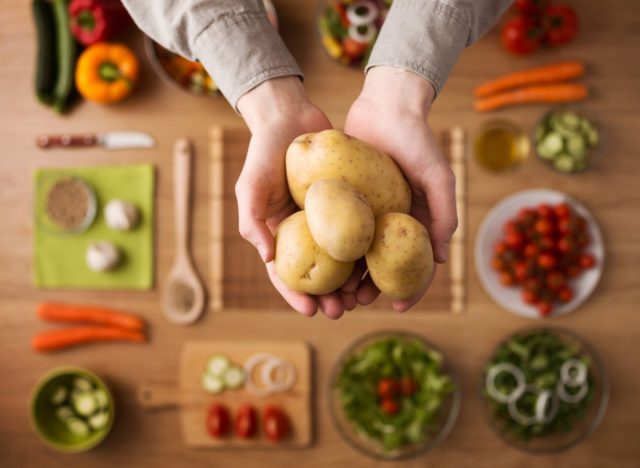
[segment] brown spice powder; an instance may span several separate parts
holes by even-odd
[[[87,187],[80,180],[72,178],[58,180],[50,190],[47,195],[46,206],[46,212],[50,219],[65,230],[73,230],[77,229],[82,225],[86,218],[88,213],[90,202],[90,196]]]
[[[189,312],[193,307],[195,300],[195,292],[192,287],[181,281],[176,281],[171,284],[170,291],[170,298],[173,308],[181,312]]]

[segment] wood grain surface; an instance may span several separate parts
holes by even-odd
[[[583,59],[589,67],[585,81],[593,90],[592,97],[581,106],[600,126],[604,138],[594,169],[580,176],[563,176],[550,171],[532,158],[511,174],[491,175],[472,162],[468,166],[467,247],[471,246],[479,224],[492,205],[506,195],[523,188],[548,187],[563,190],[584,202],[597,218],[606,238],[607,258],[603,279],[593,297],[575,313],[551,321],[582,334],[599,350],[611,380],[611,403],[601,427],[577,448],[555,456],[532,457],[505,446],[484,421],[479,395],[480,370],[497,342],[512,331],[532,323],[499,309],[482,290],[474,271],[471,256],[467,256],[468,285],[467,314],[362,314],[357,310],[337,321],[267,311],[242,314],[208,314],[195,326],[183,328],[168,324],[160,309],[160,293],[174,254],[171,157],[173,141],[180,136],[192,138],[196,152],[195,197],[208,198],[206,158],[209,128],[213,125],[242,126],[241,120],[223,100],[190,96],[163,84],[143,59],[141,85],[131,99],[111,107],[83,103],[63,118],[37,105],[32,87],[35,41],[28,1],[0,0],[0,140],[3,146],[0,161],[0,365],[0,465],[4,467],[47,467],[70,466],[103,467],[280,467],[285,466],[366,468],[377,466],[426,467],[639,467],[640,404],[640,355],[637,344],[640,336],[640,183],[640,113],[640,61],[640,9],[636,0],[570,1],[580,9],[581,33],[571,46],[525,58],[513,58],[500,49],[496,30],[464,52],[433,108],[429,122],[434,128],[465,127],[471,136],[488,117],[472,112],[471,91],[480,81],[515,69],[562,59]],[[198,451],[187,448],[181,440],[178,416],[173,410],[151,415],[137,404],[136,387],[142,380],[177,377],[181,346],[190,339],[304,339],[316,349],[314,382],[315,444],[307,451]],[[31,174],[36,167],[151,162],[158,167],[156,259],[157,290],[150,292],[37,291],[31,287]],[[344,347],[367,332],[388,328],[419,331],[444,350],[461,377],[463,396],[460,418],[449,437],[432,453],[397,465],[374,462],[350,449],[332,427],[327,409],[327,382],[332,364]],[[114,430],[104,443],[89,453],[74,456],[55,453],[39,442],[28,423],[29,390],[43,372],[62,364],[84,365],[106,379],[118,400]],[[31,335],[50,326],[36,321],[35,304],[44,300],[97,303],[141,313],[151,324],[151,343],[146,346],[119,344],[94,346],[50,355],[36,355],[28,348]],[[277,0],[283,37],[306,74],[305,84],[312,98],[325,110],[335,126],[341,127],[351,101],[356,97],[362,82],[362,73],[333,64],[318,44],[313,24],[316,1]],[[89,133],[109,130],[142,130],[155,135],[159,144],[155,150],[108,152],[103,149],[42,151],[34,143],[38,133]],[[200,203],[194,211],[193,247],[197,266],[205,280],[210,280],[209,207]],[[496,117],[508,117],[529,130],[547,107],[533,106],[497,112]],[[144,56],[138,33],[130,33],[139,55]]]

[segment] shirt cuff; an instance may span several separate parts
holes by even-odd
[[[456,61],[468,41],[470,28],[467,17],[459,10],[441,1],[436,1],[427,3],[422,0],[396,0],[389,11],[379,35],[365,70],[381,65],[397,67],[411,71],[423,77],[432,84],[437,94],[441,89]]]
[[[205,28],[194,40],[193,49],[195,56],[205,67],[212,76],[222,93],[236,110],[238,101],[244,94],[265,81],[274,78],[293,75],[303,77],[301,70],[286,47],[277,31],[268,20],[266,13],[261,7],[240,12],[220,15]]]

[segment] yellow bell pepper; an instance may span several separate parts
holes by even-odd
[[[138,78],[139,70],[139,64],[138,60],[131,50],[124,45],[104,42],[99,42],[88,47],[80,56],[77,63],[75,74],[76,86],[80,94],[88,100],[103,103],[110,103],[120,101],[130,94]]]

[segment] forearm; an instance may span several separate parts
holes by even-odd
[[[236,107],[240,97],[264,81],[278,77],[294,75],[302,77],[302,73],[275,29],[269,22],[261,0],[155,0],[151,2],[136,0],[124,0],[125,5],[135,21],[142,30],[160,44],[188,58],[200,60],[211,75],[229,102]]]

